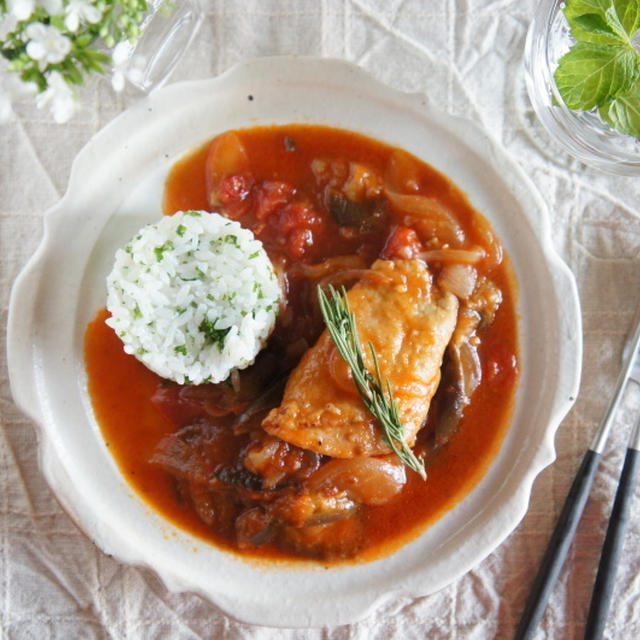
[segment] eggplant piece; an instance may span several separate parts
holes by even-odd
[[[256,398],[246,407],[246,409],[235,418],[232,424],[233,433],[237,435],[247,432],[260,423],[263,416],[272,408],[277,405],[282,395],[288,376],[288,371],[287,374],[279,377],[272,383]]]
[[[242,549],[252,548],[261,546],[270,541],[273,536],[274,530],[272,517],[260,507],[254,507],[243,512],[236,520],[235,525],[236,539],[238,546]]]
[[[347,198],[339,191],[335,189],[327,189],[327,202],[328,208],[335,221],[342,226],[348,226],[355,227],[360,226],[367,216],[366,208],[363,203],[355,202]]]
[[[481,320],[480,314],[463,306],[459,314],[458,323],[447,349],[447,359],[443,378],[445,382],[442,392],[442,405],[444,409],[440,416],[435,429],[436,446],[444,445],[455,432],[457,428],[465,408],[471,402],[471,397],[482,380],[482,369],[477,349],[472,339]]]
[[[354,557],[363,547],[367,541],[365,525],[359,511],[355,511],[352,515],[332,522],[305,527],[283,526],[278,533],[277,541],[281,546],[304,556],[329,561]]]
[[[339,190],[332,188],[328,188],[326,192],[326,204],[334,220],[341,226],[356,227],[366,231],[374,229],[384,217],[386,204],[384,200],[378,198],[359,201],[355,201],[348,198]]]

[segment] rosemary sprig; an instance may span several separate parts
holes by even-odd
[[[372,344],[369,342],[375,373],[371,373],[365,365],[361,347],[359,343],[355,317],[350,308],[344,287],[338,292],[330,285],[329,290],[329,298],[319,286],[318,289],[318,300],[325,324],[337,349],[350,368],[358,391],[366,407],[381,424],[385,441],[404,464],[426,479],[426,472],[423,464],[415,455],[404,439],[404,429],[398,413],[398,408],[392,393],[389,380],[383,382],[377,357]]]

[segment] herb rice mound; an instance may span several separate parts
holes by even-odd
[[[272,265],[260,241],[248,230],[218,214],[201,211],[187,211],[164,217],[159,223],[144,227],[124,248],[117,251],[113,269],[107,278],[107,306],[111,316],[107,321],[123,342],[125,351],[134,355],[155,373],[180,383],[219,382],[225,380],[233,369],[241,369],[251,365],[274,327],[281,293]]]

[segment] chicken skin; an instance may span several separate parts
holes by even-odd
[[[431,400],[439,384],[443,356],[456,324],[458,301],[454,295],[439,288],[425,264],[419,260],[377,260],[361,280],[347,292],[349,304],[356,318],[360,342],[367,367],[373,371],[369,342],[375,350],[383,379],[389,381],[404,428],[406,441],[411,446],[424,423]],[[281,404],[267,415],[262,425],[267,432],[297,446],[333,457],[342,458],[387,454],[391,451],[384,439],[379,423],[362,402],[348,367],[337,350],[326,329],[315,345],[308,350],[289,377]]]

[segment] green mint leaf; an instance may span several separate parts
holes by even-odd
[[[573,18],[590,14],[600,15],[604,19],[607,11],[612,5],[612,0],[568,0],[563,11],[566,17],[569,21]]]
[[[554,77],[558,89],[566,105],[571,109],[589,110],[604,103],[612,96],[626,92],[638,76],[638,54],[632,48],[603,46],[578,42],[559,61]]]
[[[615,8],[616,13],[623,27],[631,40],[640,27],[640,0],[613,0],[613,5]]]
[[[619,96],[600,107],[599,113],[602,118],[614,128],[623,133],[640,138],[640,87],[636,86],[629,93]]]
[[[570,0],[565,7],[564,13],[570,26],[572,36],[578,41],[589,42],[596,44],[625,44],[630,45],[630,33],[621,20],[613,0]],[[621,5],[629,4],[630,0],[618,0],[621,12],[627,9]],[[637,0],[632,0],[633,4],[637,4]]]
[[[624,41],[629,41],[629,35],[621,22],[614,6],[612,5],[606,10],[605,15],[605,19],[611,28],[613,32],[620,36]]]
[[[628,40],[625,33],[621,34],[617,31],[613,30],[608,22],[600,16],[595,14],[587,14],[571,19],[570,25],[571,34],[575,40],[600,45],[628,45]]]

